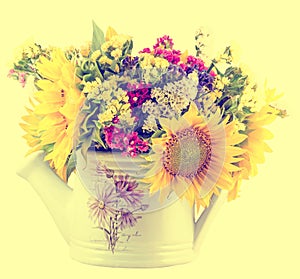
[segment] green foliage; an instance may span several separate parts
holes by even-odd
[[[67,180],[68,182],[68,179],[73,171],[74,171],[76,167],[76,163],[75,154],[73,150],[69,157],[67,163],[67,169],[66,174]]]
[[[93,35],[92,40],[91,51],[93,52],[97,50],[101,50],[101,46],[105,41],[104,35],[103,31],[99,28],[95,22],[93,20]]]
[[[90,98],[85,100],[85,102],[81,111],[80,114],[81,123],[79,123],[79,131],[80,133],[79,138],[79,142],[77,148],[81,148],[81,152],[84,158],[86,159],[88,149],[89,149],[93,141],[101,145],[104,149],[106,147],[100,136],[100,131],[102,127],[98,120],[98,116],[100,112],[104,110],[103,105],[93,101],[95,100]]]

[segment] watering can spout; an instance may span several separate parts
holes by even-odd
[[[70,201],[72,194],[72,189],[65,184],[50,168],[47,162],[43,161],[44,154],[41,152],[29,156],[17,170],[17,174],[29,182],[35,190],[42,200],[48,209],[65,240],[69,243],[69,225],[67,213],[68,209],[68,205]]]

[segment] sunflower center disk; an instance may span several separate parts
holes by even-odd
[[[186,129],[176,133],[177,134],[172,135],[166,145],[166,149],[164,153],[164,157],[163,164],[165,169],[172,175],[179,175],[188,178],[192,178],[196,175],[207,170],[209,163],[211,155],[211,142],[208,134],[207,135],[199,129],[189,128],[191,129]]]

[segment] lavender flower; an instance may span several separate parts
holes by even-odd
[[[136,180],[132,179],[126,173],[125,177],[124,175],[115,175],[114,178],[114,182],[116,187],[116,191],[121,199],[123,199],[127,204],[127,205],[131,206],[135,208],[141,206],[141,200],[143,196],[144,196],[143,191],[135,189],[138,187],[138,182],[137,184]]]
[[[111,185],[106,185],[100,189],[100,186],[98,182],[95,186],[96,197],[90,197],[88,201],[89,210],[90,214],[90,218],[95,221],[94,222],[98,223],[99,227],[102,227],[110,223],[109,222],[110,218],[114,218],[117,212],[113,207],[116,204],[117,200],[117,196],[114,187],[111,187]]]
[[[118,220],[120,230],[123,230],[127,228],[134,227],[136,224],[138,220],[139,219],[143,217],[139,216],[134,216],[132,212],[128,211],[121,211],[121,214]]]
[[[131,56],[127,56],[122,62],[123,67],[126,68],[130,69],[134,67],[138,62],[139,58],[137,56],[133,57]]]
[[[214,77],[208,73],[208,72],[204,70],[204,71],[199,72],[198,75],[199,82],[198,87],[200,89],[205,86],[206,87],[211,91],[213,91],[214,87],[213,85],[214,79]]]

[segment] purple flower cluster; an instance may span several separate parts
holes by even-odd
[[[137,56],[133,57],[134,56],[127,56],[127,57],[123,59],[122,64],[123,67],[121,67],[125,70],[126,69],[131,69],[135,67],[138,63],[139,59]]]

